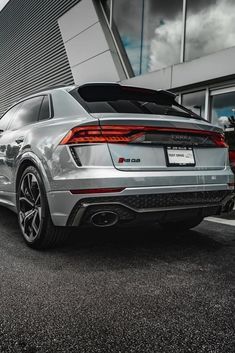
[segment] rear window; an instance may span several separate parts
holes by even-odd
[[[136,90],[131,88],[131,92],[123,90],[123,86],[118,85],[122,90],[117,93],[111,89],[116,85],[108,85],[108,84],[103,87],[94,87],[86,85],[86,92],[77,88],[69,92],[89,113],[122,113],[145,114],[173,115],[191,117],[190,114],[177,107],[173,107],[172,105],[175,100],[174,95],[169,92],[161,92],[136,88]]]

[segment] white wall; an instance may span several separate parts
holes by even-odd
[[[118,81],[127,78],[124,72],[111,35],[102,15],[97,9],[94,2],[91,0],[81,0],[80,2],[61,17],[58,22],[72,72],[76,84],[80,84],[91,81]]]

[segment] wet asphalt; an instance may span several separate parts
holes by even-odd
[[[50,353],[59,352],[94,353],[98,352],[133,353],[163,352],[170,353],[187,352],[204,353],[235,353],[234,312],[235,227],[205,221],[193,230],[178,234],[164,233],[156,226],[147,225],[143,228],[107,230],[85,230],[74,233],[66,246],[59,249],[41,252],[27,248],[20,236],[17,225],[16,216],[7,210],[0,207],[0,352],[9,353]]]

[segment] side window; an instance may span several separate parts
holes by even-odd
[[[39,118],[39,120],[45,120],[50,118],[50,114],[49,101],[49,96],[47,95],[45,96],[44,96],[40,111]]]
[[[7,128],[10,122],[13,118],[16,112],[22,104],[21,102],[10,109],[4,114],[0,120],[0,131],[8,130],[7,129]]]
[[[23,102],[21,107],[20,108],[16,113],[8,128],[10,130],[16,130],[21,128],[27,125],[37,122],[39,117],[39,113],[43,97],[41,96],[39,97],[34,97],[27,100]]]

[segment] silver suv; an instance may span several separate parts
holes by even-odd
[[[234,177],[229,165],[228,150],[222,130],[177,103],[174,94],[161,90],[157,91],[135,87],[124,86],[113,83],[91,83],[77,87],[73,86],[52,89],[32,95],[16,103],[5,113],[0,121],[0,203],[18,213],[19,225],[25,242],[31,247],[38,249],[54,246],[65,239],[70,228],[91,225],[98,227],[155,222],[167,229],[182,230],[191,228],[199,224],[204,217],[228,212],[233,208],[234,188]]]

